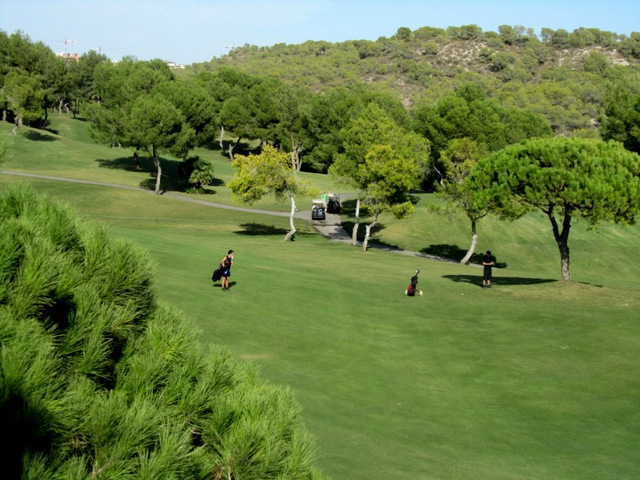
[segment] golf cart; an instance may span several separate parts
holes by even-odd
[[[341,208],[340,198],[339,194],[329,194],[328,197],[326,211],[327,209],[327,213],[336,214],[340,214]]]
[[[321,199],[313,200],[312,211],[311,216],[312,220],[326,220],[326,211],[325,202]]]

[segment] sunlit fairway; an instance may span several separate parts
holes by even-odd
[[[203,345],[227,344],[237,357],[260,366],[263,375],[273,383],[290,385],[295,391],[309,430],[318,438],[320,468],[334,479],[611,479],[640,477],[640,261],[640,228],[604,226],[594,232],[578,222],[571,233],[572,282],[560,282],[559,256],[545,219],[535,214],[510,224],[487,218],[479,223],[480,249],[491,249],[505,268],[496,269],[493,289],[481,290],[481,268],[373,249],[363,255],[360,249],[321,238],[304,220],[296,220],[299,231],[294,242],[282,243],[288,219],[201,206],[139,191],[0,175],[0,188],[19,181],[73,204],[83,215],[110,226],[114,232],[144,245],[156,260],[156,287],[160,300],[185,312],[200,327]],[[150,174],[127,169],[124,159],[131,153],[86,143],[81,122],[64,117],[53,124],[61,134],[52,140],[19,135],[0,169],[139,186]],[[446,218],[431,212],[425,205],[436,202],[431,195],[419,195],[416,214],[405,222],[384,218],[376,242],[432,255],[465,250],[469,241],[468,226],[463,217]],[[231,196],[224,184],[233,175],[229,163],[215,151],[202,151],[213,160],[220,183],[201,199],[231,204]],[[236,252],[231,291],[224,292],[210,281],[211,271],[230,247]],[[419,288],[425,292],[424,297],[406,298],[403,293],[415,268],[421,269]],[[323,190],[338,188],[326,178],[308,175]],[[257,207],[287,210],[288,205],[265,200]],[[0,134],[7,135],[11,126],[1,125]],[[302,211],[309,204],[306,198],[298,203]]]

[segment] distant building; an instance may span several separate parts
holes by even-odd
[[[71,53],[63,52],[61,53],[57,53],[57,56],[64,59],[69,60],[73,60],[77,62],[80,60],[80,55],[76,53]]]
[[[165,62],[170,68],[175,69],[184,69],[185,67],[183,65],[176,63],[172,61],[166,61],[165,59]]]

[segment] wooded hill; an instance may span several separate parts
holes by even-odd
[[[196,146],[224,149],[230,158],[241,149],[268,144],[290,154],[295,168],[325,173],[344,150],[344,130],[370,103],[377,103],[396,124],[428,139],[432,164],[421,185],[428,190],[441,175],[440,156],[452,140],[468,138],[492,152],[527,138],[546,136],[586,137],[620,141],[632,152],[640,152],[638,129],[640,114],[640,32],[627,36],[583,27],[573,31],[542,29],[540,36],[525,27],[499,26],[499,32],[483,32],[476,24],[445,29],[425,27],[413,31],[402,26],[393,37],[336,43],[309,41],[299,45],[245,46],[234,49],[227,56],[173,71],[163,60],[141,61],[129,56],[115,63],[92,50],[73,63],[56,57],[50,49],[18,33],[9,36],[0,31],[0,108],[5,119],[45,129],[48,110],[68,111],[88,117],[96,141],[152,152],[155,158],[160,150],[185,159]],[[150,143],[148,133],[164,122],[152,119],[151,111],[161,112],[174,127],[168,132],[154,132],[157,141]]]
[[[497,32],[484,32],[476,24],[444,29],[423,27],[413,31],[402,26],[391,38],[381,37],[377,41],[355,40],[338,43],[311,40],[299,45],[278,44],[267,47],[247,45],[233,49],[228,55],[188,67],[184,75],[193,75],[203,71],[214,71],[224,66],[235,68],[249,74],[278,78],[318,92],[332,87],[362,83],[396,93],[407,108],[423,102],[432,104],[458,86],[471,82],[483,84],[491,96],[507,107],[528,108],[549,118],[556,134],[574,134],[576,130],[587,130],[586,136],[593,136],[608,80],[624,77],[637,84],[640,79],[640,33],[634,32],[629,37],[593,28],[580,28],[573,31],[544,29],[537,35],[530,28],[502,25]]]

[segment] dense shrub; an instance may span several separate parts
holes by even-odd
[[[224,348],[203,349],[198,343],[196,329],[179,314],[158,303],[154,293],[152,262],[146,253],[131,243],[112,237],[107,230],[81,219],[68,207],[22,186],[8,188],[0,197],[0,413],[0,435],[4,478],[98,478],[217,479],[322,478],[312,465],[315,447],[302,426],[298,407],[290,391],[264,383],[253,369],[235,361]]]

